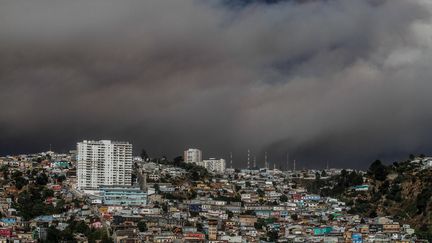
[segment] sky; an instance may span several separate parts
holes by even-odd
[[[232,151],[235,167],[245,166],[247,149],[251,150],[259,165],[263,165],[264,151],[268,152],[270,162],[287,167],[286,157],[297,160],[297,167],[321,168],[325,166],[365,168],[375,159],[380,158],[389,162],[407,157],[411,153],[431,153],[432,139],[432,2],[428,0],[355,0],[264,1],[242,0],[74,0],[41,0],[35,1],[5,0],[0,2],[0,155],[48,151],[50,144],[55,151],[63,152],[74,148],[77,141],[85,139],[109,139],[131,141],[136,155],[143,148],[152,156],[175,157],[188,147],[202,148],[204,157],[225,157]]]

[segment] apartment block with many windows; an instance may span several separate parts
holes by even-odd
[[[127,186],[131,186],[132,160],[132,144],[126,142],[122,142],[107,140],[93,141],[89,140],[85,140],[77,144],[77,171],[78,189],[97,189],[101,186],[108,186],[112,185]]]

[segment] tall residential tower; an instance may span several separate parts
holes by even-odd
[[[85,140],[77,144],[77,171],[78,189],[97,189],[101,186],[114,185],[120,185],[122,186],[131,185],[132,159],[132,144],[125,142],[120,142],[107,140],[93,141]]]

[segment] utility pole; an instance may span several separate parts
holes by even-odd
[[[233,166],[232,168],[233,160],[232,151],[231,153],[230,151],[230,167],[232,170]]]
[[[293,170],[295,173],[296,169],[296,160],[294,160],[293,163]]]
[[[268,169],[269,169],[269,167],[267,157],[267,152],[265,152],[265,168]]]

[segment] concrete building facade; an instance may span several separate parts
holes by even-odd
[[[223,159],[209,158],[211,159],[205,160],[204,159],[200,165],[204,167],[208,170],[212,172],[218,173],[222,173],[225,171],[226,167],[226,161]]]
[[[101,186],[113,186],[111,185],[127,186],[131,186],[132,160],[132,144],[125,142],[120,142],[108,140],[93,141],[85,140],[77,144],[77,181],[78,189],[97,189]]]
[[[102,201],[104,205],[112,205],[133,206],[143,206],[147,204],[147,193],[143,191],[138,187],[123,187],[115,186],[113,187],[102,187],[101,190]]]
[[[198,164],[198,163],[202,162],[202,151],[198,149],[193,148],[187,149],[189,150],[184,151],[184,162],[189,163],[194,163]]]

